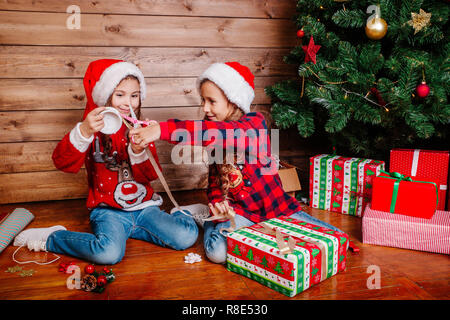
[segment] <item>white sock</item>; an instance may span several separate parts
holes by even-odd
[[[15,237],[13,245],[16,246],[28,246],[32,243],[40,243],[40,250],[46,250],[46,242],[49,236],[54,232],[60,230],[67,230],[66,228],[60,225],[50,227],[46,228],[30,228],[21,232]],[[35,251],[38,251],[35,246]]]

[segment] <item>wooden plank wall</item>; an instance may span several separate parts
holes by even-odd
[[[0,5],[0,203],[78,198],[86,196],[86,174],[83,168],[77,175],[59,172],[53,166],[51,154],[56,144],[81,118],[85,105],[85,96],[81,80],[90,61],[102,58],[118,58],[136,63],[144,73],[148,88],[148,96],[144,103],[143,115],[152,119],[161,120],[175,117],[181,119],[199,119],[203,116],[199,107],[200,100],[195,87],[195,78],[213,62],[238,61],[250,67],[255,75],[256,94],[254,109],[270,114],[270,100],[264,93],[264,87],[293,74],[293,68],[283,63],[282,58],[295,44],[295,27],[291,19],[295,6],[295,0],[157,0],[140,1],[98,0],[94,1],[50,0],[43,1],[25,0],[1,0]],[[170,154],[172,146],[164,142],[157,142],[157,148],[164,171],[172,190],[186,190],[206,187],[207,169],[203,163],[179,166],[171,165]],[[65,11],[75,3],[81,10],[81,29],[68,29],[65,24],[70,15]],[[162,191],[161,185],[156,181],[155,190]]]

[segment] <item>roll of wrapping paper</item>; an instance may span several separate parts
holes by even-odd
[[[16,208],[13,212],[7,215],[0,223],[0,253],[8,246],[15,236],[21,232],[34,218],[34,216],[31,212],[24,208]]]

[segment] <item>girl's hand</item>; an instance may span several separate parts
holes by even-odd
[[[141,148],[145,148],[149,143],[154,142],[154,141],[159,139],[161,135],[161,131],[159,123],[155,123],[143,128],[133,129],[130,130],[131,139],[133,143],[141,147]]]
[[[132,129],[128,134],[129,140],[131,143],[131,148],[134,153],[137,154],[141,153],[148,145],[148,144],[144,146],[144,147],[138,144],[134,143],[135,139],[132,134]],[[145,121],[149,121],[150,120],[146,118]]]
[[[228,215],[232,213],[234,214],[235,213],[233,209],[229,204],[227,200],[224,201],[215,203],[215,206],[211,203],[208,204],[209,207],[213,216],[219,216]],[[221,219],[216,221],[223,222],[228,220],[226,217],[225,219]]]
[[[134,154],[139,154],[145,150],[145,148],[149,145],[144,146],[138,145],[132,142],[131,137],[130,138],[131,144],[131,148]]]
[[[94,109],[86,116],[86,117],[80,126],[80,130],[82,135],[86,138],[87,138],[91,137],[94,133],[99,132],[104,126],[103,117],[100,113],[105,110],[106,107],[98,107]]]

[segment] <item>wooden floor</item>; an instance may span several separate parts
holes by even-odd
[[[450,257],[446,255],[362,244],[361,219],[343,215],[305,208],[311,214],[344,230],[361,250],[357,256],[348,251],[347,270],[293,297],[289,298],[254,281],[226,270],[224,266],[209,262],[205,257],[202,242],[203,237],[202,232],[195,246],[185,251],[176,251],[133,239],[128,240],[126,254],[123,260],[112,268],[116,276],[116,281],[108,285],[107,289],[100,294],[68,289],[65,284],[68,275],[57,271],[59,263],[73,261],[83,269],[87,262],[65,256],[50,265],[22,264],[24,270],[32,269],[36,271],[32,276],[22,277],[17,273],[6,273],[7,268],[17,265],[11,260],[15,247],[9,246],[0,255],[0,299],[14,300],[19,299],[155,299],[219,300],[322,299],[364,300],[369,299],[441,299],[450,300]],[[0,212],[10,212],[17,207],[25,207],[36,216],[28,227],[43,227],[58,224],[66,226],[69,230],[89,232],[88,215],[84,199],[47,202],[4,205],[0,206]],[[204,191],[176,192],[175,197],[181,205],[199,202],[207,203]],[[378,266],[381,272],[381,289],[367,289],[367,280],[371,273],[367,273],[368,267],[373,265]],[[52,253],[29,253],[24,247],[18,254],[18,259],[52,259]],[[202,255],[203,261],[193,264],[184,264],[184,258],[190,251]],[[171,208],[167,196],[163,208],[167,210]]]

